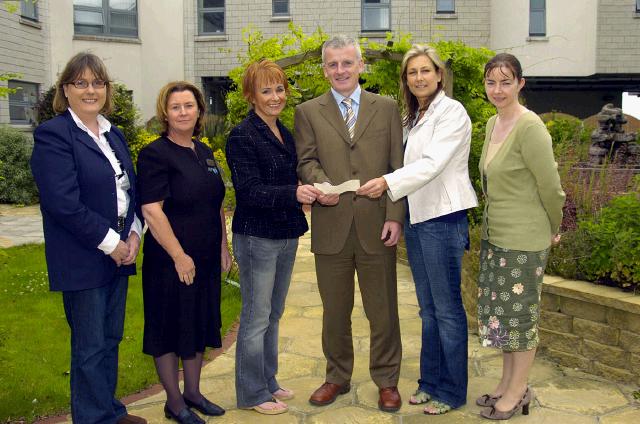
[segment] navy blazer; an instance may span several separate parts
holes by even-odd
[[[75,123],[69,111],[64,113],[38,126],[34,133],[34,148],[31,159],[31,168],[40,193],[40,206],[43,218],[46,257],[51,291],[69,291],[89,289],[102,286],[112,281],[115,275],[135,275],[135,265],[117,267],[113,259],[98,248],[110,228],[117,229],[117,207],[116,186],[113,168],[94,140]],[[130,180],[129,198],[130,202],[121,239],[126,240],[134,218],[136,196],[135,191],[136,183],[134,170],[127,144],[122,132],[113,124],[110,131],[105,133]]]
[[[231,227],[234,233],[271,239],[285,239],[298,238],[309,229],[301,206],[296,197],[298,179],[296,171],[297,159],[294,140],[287,128],[277,120],[277,124],[284,142],[279,141],[267,125],[252,109],[246,118],[231,131],[226,146],[227,161],[231,171],[236,197],[236,207]]]

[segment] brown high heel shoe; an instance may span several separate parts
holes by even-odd
[[[480,415],[484,418],[492,420],[507,420],[511,418],[521,407],[522,409],[522,415],[529,415],[529,407],[534,398],[534,394],[532,389],[528,386],[523,396],[519,402],[514,406],[514,408],[508,411],[500,411],[495,408],[495,405],[482,411]]]
[[[476,405],[483,407],[490,407],[494,406],[497,401],[503,396],[501,395],[496,396],[492,396],[489,394],[485,394],[476,399]]]

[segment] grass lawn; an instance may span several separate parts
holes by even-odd
[[[61,292],[49,292],[43,245],[27,245],[0,250],[0,305],[2,316],[0,320],[0,423],[19,420],[34,421],[36,417],[69,412],[69,330],[64,314]],[[158,382],[151,357],[142,353],[143,321],[143,309],[140,270],[142,253],[138,260],[138,274],[129,279],[124,338],[120,346],[118,398],[133,393]],[[222,300],[223,335],[238,317],[240,309],[240,294],[238,288],[223,283]]]

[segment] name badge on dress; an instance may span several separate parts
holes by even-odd
[[[216,161],[213,159],[206,159],[207,170],[215,174],[218,174],[219,172]]]

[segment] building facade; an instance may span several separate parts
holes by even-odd
[[[327,35],[340,33],[381,41],[388,31],[411,33],[416,43],[437,40],[461,40],[468,45],[513,53],[521,59],[527,79],[526,102],[536,112],[559,110],[582,117],[596,113],[606,101],[621,105],[621,92],[640,93],[640,55],[635,48],[640,40],[640,0],[327,0],[323,2],[312,0],[36,0],[18,0],[19,11],[11,13],[0,7],[0,74],[13,72],[21,75],[0,84],[22,88],[7,99],[0,99],[0,123],[28,126],[34,117],[29,107],[35,98],[54,83],[67,60],[78,51],[92,51],[104,59],[114,79],[127,85],[145,120],[154,116],[156,93],[169,80],[188,79],[204,89],[210,113],[225,113],[224,95],[230,84],[229,71],[238,66],[238,54],[248,47],[242,36],[245,28],[259,29],[266,38],[285,32],[291,22],[308,34],[320,27]]]

